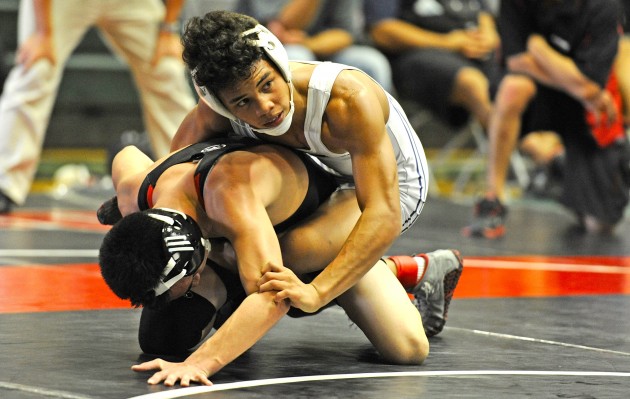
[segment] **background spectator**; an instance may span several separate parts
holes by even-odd
[[[505,233],[504,223],[507,213],[503,197],[510,156],[516,145],[520,134],[542,131],[555,131],[561,136],[565,150],[566,168],[570,173],[565,173],[561,202],[576,214],[580,226],[589,232],[610,233],[623,216],[628,199],[630,153],[621,122],[621,100],[615,75],[611,73],[618,48],[620,25],[620,11],[618,2],[609,0],[593,0],[529,1],[505,0],[501,3],[500,28],[503,54],[508,74],[501,81],[495,100],[495,107],[489,123],[489,157],[485,196],[475,206],[473,223],[462,231],[467,235],[497,238]]]
[[[195,104],[181,57],[179,13],[184,0],[167,0],[166,9],[162,0],[22,0],[20,4],[18,42],[16,63],[7,78],[0,103],[0,213],[8,213],[15,204],[22,204],[26,198],[36,171],[46,131],[66,62],[87,31],[93,26],[97,26],[108,44],[129,64],[141,96],[145,123],[155,155],[165,154],[170,146],[170,141],[181,121]]]
[[[265,24],[280,40],[284,45],[291,60],[331,61],[356,67],[364,71],[382,85],[385,90],[390,91],[393,85],[391,69],[388,59],[379,51],[370,45],[356,42],[362,37],[361,29],[362,11],[359,3],[354,0],[240,0],[236,11],[252,16]]]
[[[383,2],[376,0],[366,0],[366,20],[372,36],[377,46],[389,55],[394,73],[394,83],[401,98],[413,100],[432,111],[437,116],[452,126],[460,127],[467,123],[471,112],[484,128],[491,110],[490,83],[497,80],[498,69],[493,54],[499,43],[491,8],[482,0],[398,0]]]

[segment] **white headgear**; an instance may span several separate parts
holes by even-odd
[[[279,70],[285,81],[289,84],[290,94],[290,111],[285,117],[282,124],[274,128],[266,129],[253,129],[262,133],[273,135],[279,135],[285,133],[290,126],[294,110],[293,93],[293,88],[291,82],[291,72],[289,66],[288,56],[284,47],[277,37],[262,25],[258,24],[253,28],[242,33],[241,37],[253,36],[250,42],[255,46],[262,48],[266,54]],[[196,83],[195,76],[197,68],[192,71],[193,80],[195,88],[198,94],[211,109],[223,116],[233,120],[238,120],[221,102],[218,97],[204,86],[200,86]]]

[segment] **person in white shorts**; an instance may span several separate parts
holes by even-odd
[[[26,199],[37,168],[49,121],[66,62],[88,30],[95,25],[112,49],[126,61],[132,71],[140,96],[144,114],[144,121],[155,157],[167,154],[171,140],[178,126],[195,103],[181,57],[178,17],[184,0],[166,0],[166,8],[162,0],[21,0],[18,27],[18,49],[15,65],[7,77],[0,103],[0,213],[9,213],[15,205],[22,205]]]

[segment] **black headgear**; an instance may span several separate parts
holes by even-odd
[[[210,250],[210,245],[208,240],[204,238],[198,225],[191,217],[181,212],[166,208],[156,208],[145,211],[148,217],[164,222],[162,234],[164,249],[169,259],[154,290],[156,297],[167,291],[176,283],[184,277],[194,275],[205,259],[206,252]]]

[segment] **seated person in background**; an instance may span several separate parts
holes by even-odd
[[[361,38],[359,23],[361,8],[356,0],[239,0],[237,11],[262,21],[283,44],[290,60],[317,61],[330,61],[357,67],[372,77],[386,90],[391,92],[393,87],[391,67],[385,55],[372,46],[356,42]]]
[[[500,82],[489,127],[489,155],[485,195],[475,206],[472,224],[462,230],[465,235],[495,238],[504,235],[507,210],[503,203],[504,188],[511,154],[521,136],[530,132],[553,131],[560,135],[565,149],[566,171],[561,202],[577,216],[580,226],[588,232],[610,233],[622,218],[627,204],[630,173],[628,162],[630,155],[621,120],[621,99],[613,66],[617,52],[620,33],[619,4],[614,0],[585,0],[529,1],[505,0],[501,4],[499,24],[507,74]]]
[[[101,248],[99,260],[104,280],[119,297],[130,300],[136,306],[143,305],[139,337],[143,352],[160,354],[183,354],[198,344],[214,327],[219,330],[181,363],[170,363],[157,359],[134,367],[138,372],[158,368],[162,370],[149,379],[149,383],[188,384],[193,381],[209,384],[208,378],[253,345],[289,310],[288,301],[275,299],[276,292],[264,288],[277,274],[292,274],[284,265],[277,236],[317,213],[317,207],[337,189],[337,182],[306,154],[254,140],[222,138],[192,145],[154,163],[134,146],[126,147],[114,159],[113,178],[117,193],[116,201],[107,201],[99,211],[100,220],[106,215],[111,223],[117,207],[123,216],[106,235]],[[406,364],[421,364],[428,354],[428,343],[420,315],[396,277],[407,283],[418,285],[417,275],[410,276],[412,257],[392,257],[379,262],[336,301],[362,330],[387,361]],[[233,247],[238,268],[235,274],[206,259],[211,258],[225,264],[226,245]],[[303,275],[307,282],[314,275]],[[230,244],[213,238],[225,238]]]
[[[482,0],[396,0],[384,2],[376,0],[363,0],[372,5],[366,10],[366,21],[375,44],[390,57],[395,84],[400,98],[412,100],[432,111],[437,117],[454,127],[461,127],[468,122],[470,114],[486,129],[492,105],[490,97],[492,83],[498,80],[498,67],[494,56],[499,40],[491,10]]]

